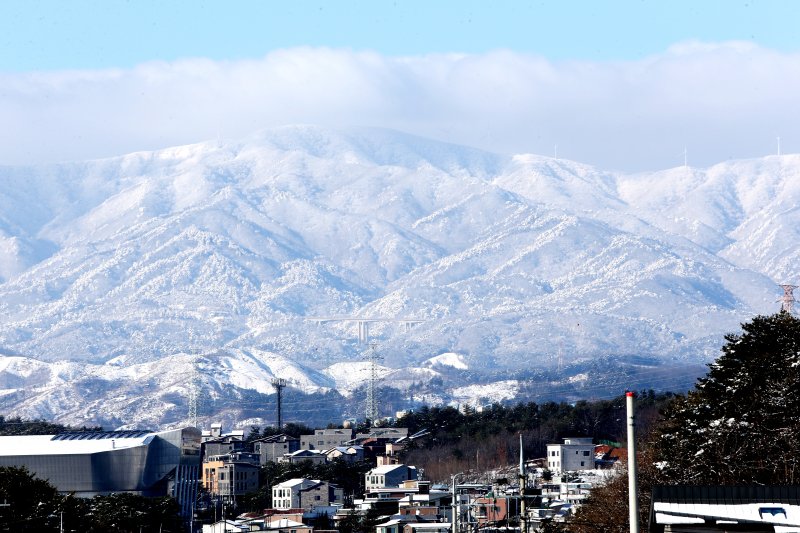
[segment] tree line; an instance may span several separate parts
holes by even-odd
[[[96,533],[112,531],[123,533],[166,533],[184,531],[183,522],[179,515],[179,508],[174,499],[167,497],[151,498],[124,493],[84,498],[61,494],[47,481],[37,478],[25,467],[0,467],[0,499],[4,502],[0,507],[0,529],[14,531],[57,531],[63,527],[63,531],[79,531],[85,533]]]
[[[547,444],[557,443],[566,437],[591,437],[596,442],[606,441],[613,443],[624,441],[626,430],[625,395],[611,399],[568,403],[547,402],[539,404],[530,402],[507,405],[495,404],[479,411],[470,407],[460,410],[453,407],[426,407],[406,414],[395,422],[396,427],[407,427],[410,435],[426,429],[428,436],[410,442],[403,454],[403,461],[423,469],[428,480],[445,482],[456,472],[472,472],[476,477],[491,469],[505,466],[519,459],[519,437],[521,433],[524,456],[529,459],[544,458]],[[639,410],[637,420],[639,431],[647,432],[658,419],[660,411],[676,396],[672,393],[659,393],[650,390],[639,392]]]

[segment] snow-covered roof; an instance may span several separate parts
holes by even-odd
[[[318,484],[322,482],[320,480],[316,480],[304,478],[294,478],[274,485],[274,487],[286,488],[290,488],[298,485],[302,485],[307,483],[314,484]]]
[[[288,455],[293,457],[302,456],[317,456],[324,455],[320,452],[315,450],[298,450],[290,453],[286,455]]]
[[[282,519],[269,521],[265,523],[265,527],[268,529],[299,528],[308,528],[305,524],[291,520],[287,518],[280,518]]]
[[[800,529],[800,506],[777,502],[771,503],[720,504],[655,502],[654,507],[656,523],[661,524],[702,524],[708,520],[719,521],[778,525]]]
[[[325,451],[324,453],[329,454],[335,452],[339,452],[343,454],[351,454],[356,453],[360,450],[363,450],[363,447],[359,445],[354,445],[352,446],[336,446],[330,449]]]
[[[83,434],[74,433],[53,435],[0,436],[0,456],[58,455],[87,454],[127,448],[133,448],[147,445],[156,434],[145,431],[137,431],[121,432],[87,432]]]
[[[404,469],[408,467],[402,464],[397,464],[395,465],[383,465],[375,468],[370,471],[369,474],[385,474],[394,471],[398,469]]]

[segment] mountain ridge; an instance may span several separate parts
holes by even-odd
[[[506,156],[379,129],[331,130],[310,125],[265,130],[240,141],[203,143],[94,161],[23,167],[0,167],[0,334],[0,352],[54,366],[65,360],[101,367],[115,360],[141,366],[187,354],[223,353],[240,363],[256,352],[292,359],[305,370],[304,392],[330,395],[338,386],[323,370],[343,362],[364,360],[352,320],[318,325],[307,319],[317,316],[358,316],[421,320],[408,330],[386,321],[369,325],[388,368],[420,376],[419,388],[436,401],[452,401],[450,392],[503,376],[496,372],[546,372],[556,391],[572,364],[576,373],[602,356],[639,354],[672,366],[703,364],[715,355],[723,335],[753,315],[777,311],[775,282],[797,278],[794,207],[799,196],[800,155],[721,163],[705,170],[682,168],[633,176],[604,171],[578,163],[528,154]],[[0,388],[0,407],[29,416],[63,412],[46,401],[40,392]],[[444,375],[421,372],[426,360],[454,352],[469,369],[447,369]],[[269,396],[270,389],[223,373],[206,382]],[[24,383],[24,373],[6,365],[0,372],[0,383]],[[134,377],[114,374],[101,388],[122,391]],[[135,409],[119,409],[108,417],[122,425],[136,422]],[[174,422],[179,413],[161,408],[164,417],[144,416],[162,425]],[[409,404],[414,394],[401,387],[392,405]],[[90,390],[78,397],[99,408]],[[580,379],[568,395],[578,398]],[[609,389],[622,384],[605,376]],[[436,393],[440,378],[449,389]],[[344,390],[353,398],[351,379]]]

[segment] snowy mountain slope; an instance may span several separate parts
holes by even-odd
[[[0,386],[3,392],[0,400],[6,410],[30,417],[41,416],[59,419],[71,424],[100,423],[116,427],[126,425],[157,427],[167,421],[188,423],[188,400],[193,382],[205,392],[203,402],[216,404],[219,416],[223,416],[225,411],[236,410],[238,399],[226,398],[226,391],[240,389],[268,395],[275,393],[270,380],[279,376],[287,380],[293,389],[308,393],[330,390],[336,383],[321,373],[293,362],[277,354],[254,350],[233,350],[202,354],[178,354],[145,363],[135,363],[122,356],[99,365],[64,361],[51,363],[20,357],[0,357]]]
[[[620,180],[620,194],[626,201],[637,206],[642,217],[667,231],[684,235],[736,265],[765,274],[775,280],[796,280],[800,272],[800,248],[797,237],[800,218],[798,203],[800,196],[800,155],[785,155],[718,164],[708,169],[679,168],[651,174],[625,177]]]
[[[410,328],[388,321],[369,325],[387,369],[384,384],[403,389],[441,378],[439,368],[421,369],[440,355],[457,351],[464,369],[446,377],[444,395],[472,383],[504,382],[503,372],[554,368],[557,361],[579,361],[617,354],[648,356],[667,365],[702,362],[715,355],[723,335],[754,314],[775,311],[776,281],[795,280],[797,177],[800,161],[797,156],[725,163],[707,170],[679,169],[637,176],[617,175],[573,162],[529,155],[503,156],[384,130],[366,129],[334,131],[309,125],[265,131],[240,141],[200,144],[95,161],[33,167],[0,167],[0,354],[28,357],[29,375],[10,363],[0,367],[0,407],[76,419],[107,406],[105,418],[121,425],[146,418],[124,405],[134,390],[149,395],[159,423],[174,421],[179,414],[155,390],[164,390],[174,406],[186,391],[156,380],[144,387],[138,375],[160,361],[186,369],[181,353],[228,354],[206,374],[209,389],[271,394],[270,377],[288,372],[301,391],[323,393],[335,388],[351,397],[364,382],[345,370],[363,362],[353,320],[318,324],[313,317],[372,317],[423,320]],[[75,373],[73,381],[89,380],[98,387],[95,400],[52,369],[81,362],[88,368],[132,368],[127,380]],[[21,393],[26,379],[44,391],[70,389],[70,393]],[[296,362],[297,367],[271,365],[279,360]],[[123,400],[102,404],[107,394]],[[73,405],[68,394],[82,398]]]

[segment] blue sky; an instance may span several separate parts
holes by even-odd
[[[638,171],[682,165],[685,147],[691,165],[706,166],[726,160],[774,154],[779,136],[783,152],[800,152],[800,23],[800,2],[699,0],[587,2],[465,1],[248,1],[230,2],[122,0],[0,1],[0,164],[24,164],[103,157],[221,138],[238,139],[261,129],[300,123],[331,127],[378,126],[503,153],[553,154],[557,144],[559,156],[613,170]]]
[[[203,57],[219,60],[258,58],[276,49],[304,46],[371,50],[388,55],[417,55],[433,53],[481,53],[501,48],[541,55],[549,59],[632,60],[661,52],[674,43],[687,40],[717,41],[749,41],[780,51],[796,51],[800,45],[800,2],[784,1],[683,0],[555,1],[387,1],[365,0],[316,2],[304,1],[220,1],[84,0],[4,1],[0,5],[0,38],[6,53],[0,54],[0,70],[7,72],[56,69],[130,67],[145,61]]]

